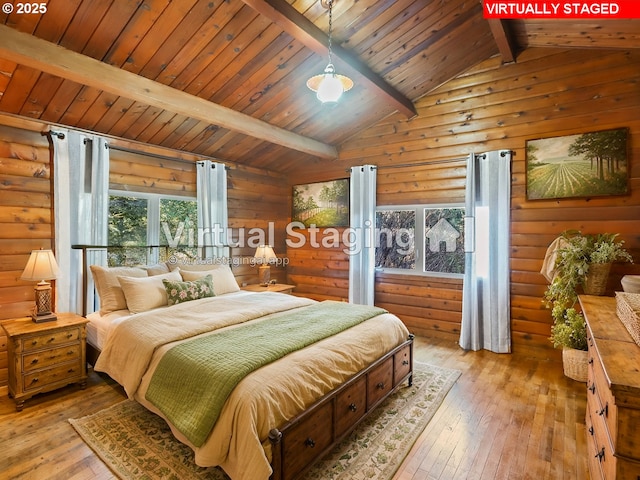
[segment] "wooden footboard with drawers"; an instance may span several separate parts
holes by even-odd
[[[318,459],[330,451],[332,447],[346,436],[404,381],[412,383],[413,361],[413,334],[403,344],[391,351],[336,389],[324,396],[305,411],[280,428],[274,428],[270,433],[270,440],[272,444],[272,480],[292,480],[297,478]]]

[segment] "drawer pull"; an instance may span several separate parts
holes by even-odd
[[[304,443],[306,447],[314,448],[315,446],[315,442],[313,439],[309,438],[307,438]]]
[[[34,365],[38,363],[40,361],[36,358],[34,358],[31,362],[32,365]]]
[[[384,382],[380,382],[376,385],[377,389],[384,390],[385,386]]]
[[[39,381],[39,379],[40,378],[37,377],[33,378],[30,384],[31,385],[33,385]]]
[[[588,431],[590,435],[594,436],[592,435],[594,435],[594,430],[593,426],[590,426]]]
[[[73,337],[73,333],[69,332],[67,335],[68,340],[69,339]]]
[[[588,387],[588,390],[591,391],[592,394],[596,394],[595,393],[596,388],[595,383]]]
[[[32,341],[32,346],[35,346],[39,343],[35,340]]]
[[[598,415],[603,416],[608,416],[608,402],[598,413]]]
[[[403,366],[409,365],[409,361],[407,360],[403,360],[402,363]]]
[[[68,373],[74,373],[75,371],[75,369],[74,368],[70,368],[68,371]]]
[[[68,355],[70,356],[75,354],[76,353],[72,350],[71,350],[67,352],[67,356]]]
[[[597,458],[601,463],[604,459],[605,455],[605,451],[604,446],[600,451],[596,453],[595,458]]]
[[[589,366],[590,365],[593,365],[594,361],[593,357],[590,357],[588,361]]]
[[[352,412],[356,412],[357,410],[357,405],[355,403],[351,403],[348,408]]]
[[[56,338],[55,337],[51,337],[48,341],[48,343],[54,342]]]

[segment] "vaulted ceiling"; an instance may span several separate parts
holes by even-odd
[[[28,4],[31,12],[0,13],[0,111],[239,163],[282,171],[301,164],[335,158],[342,142],[396,111],[409,119],[416,114],[415,102],[423,95],[485,59],[499,54],[506,64],[517,60],[518,52],[531,47],[596,48],[640,48],[639,21],[485,20],[480,0],[333,0],[333,60],[337,71],[352,78],[356,85],[333,107],[322,105],[305,85],[308,78],[323,71],[327,63],[328,11],[316,0],[51,0],[44,4]]]

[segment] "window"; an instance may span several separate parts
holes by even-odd
[[[422,274],[458,275],[464,274],[464,207],[459,205],[439,205],[433,206],[419,205],[411,206],[377,207],[376,215],[377,242],[376,249],[376,268],[397,273]]]
[[[192,258],[197,257],[197,203],[195,199],[148,194],[129,193],[123,194],[111,192],[109,203],[108,245],[116,247],[108,250],[108,265],[131,265],[156,263],[176,254]],[[152,245],[155,248],[144,248]]]

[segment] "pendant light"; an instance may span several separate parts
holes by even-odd
[[[353,87],[353,81],[348,77],[336,73],[335,68],[332,62],[332,10],[333,0],[321,0],[323,6],[328,7],[329,11],[328,53],[328,64],[325,68],[323,73],[312,77],[307,82],[307,87],[316,93],[317,98],[323,103],[335,104],[341,96],[343,92],[347,91]]]

